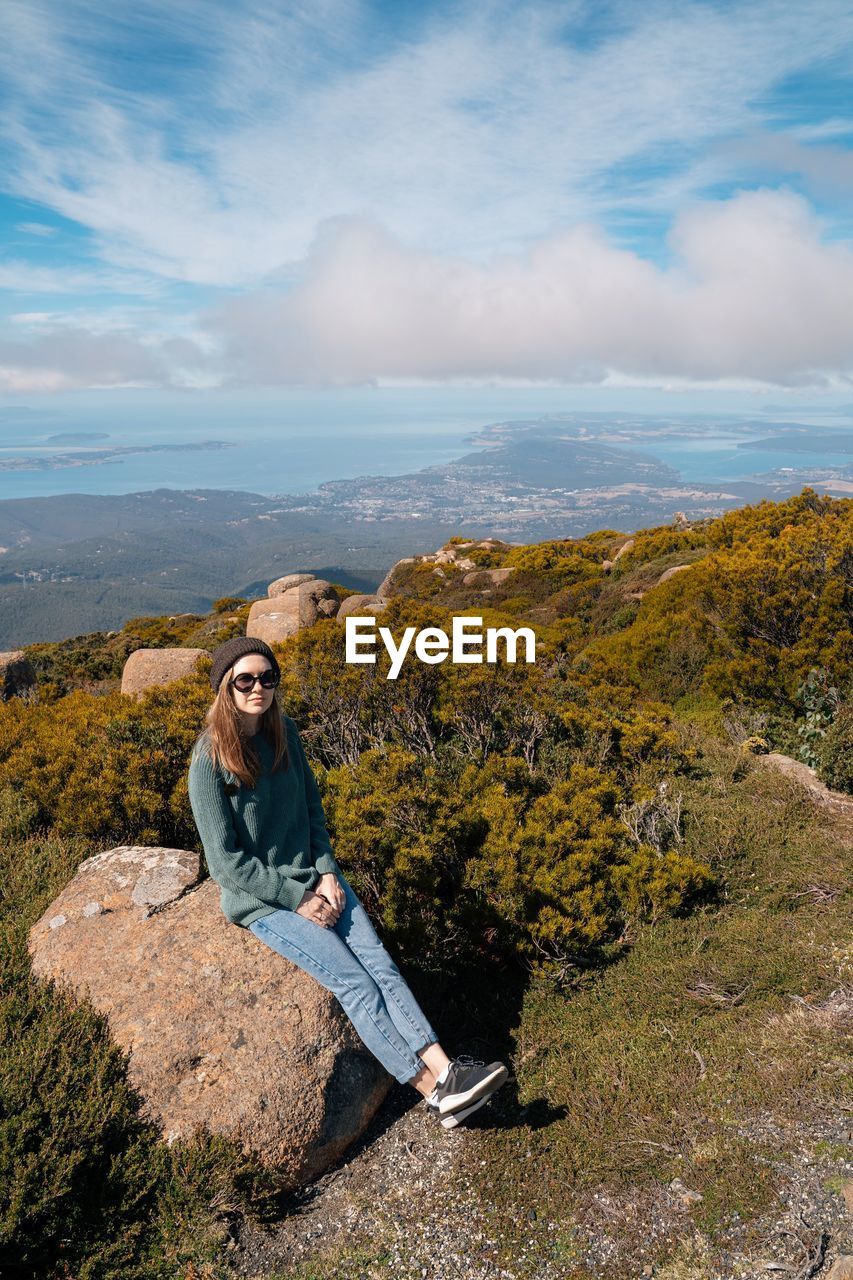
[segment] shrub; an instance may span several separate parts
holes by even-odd
[[[406,957],[424,963],[433,954],[445,967],[452,958],[467,960],[477,951],[509,955],[554,974],[621,933],[627,917],[672,910],[707,882],[706,870],[691,858],[659,858],[647,865],[630,849],[627,833],[615,810],[624,793],[613,776],[589,766],[571,765],[569,776],[553,784],[543,777],[533,777],[522,758],[492,754],[484,765],[470,764],[454,775],[399,749],[366,752],[356,766],[321,772],[321,784],[339,859],[356,889],[389,938]]]
[[[631,923],[645,921],[654,924],[667,915],[683,913],[687,905],[714,886],[715,878],[710,867],[677,850],[672,850],[662,853],[647,845],[640,845],[623,864],[613,869],[613,886],[625,916]]]
[[[99,697],[79,690],[49,705],[37,704],[25,708],[15,700],[0,704],[0,786],[12,787],[27,809],[29,823],[99,841],[143,843],[196,847],[197,835],[186,796],[185,777],[192,746],[211,698],[199,672],[163,687],[146,691],[140,702],[116,692]]]
[[[413,753],[392,747],[386,751],[366,750],[354,766],[317,771],[338,859],[373,918],[405,954],[447,956],[458,942],[455,913],[467,848],[473,836],[457,792],[433,764],[426,764]]]
[[[226,613],[235,613],[242,608],[247,605],[248,601],[244,597],[234,596],[224,596],[212,602],[212,611],[217,614]]]
[[[848,704],[840,708],[838,713],[826,731],[816,749],[816,768],[819,776],[829,787],[853,794],[853,704]]]
[[[534,573],[545,580],[555,590],[590,580],[600,584],[602,579],[601,565],[604,557],[601,547],[582,539],[567,539],[515,547],[502,558],[503,565]]]
[[[839,689],[829,682],[826,671],[813,667],[797,690],[797,698],[803,708],[804,714],[797,727],[800,744],[798,753],[801,760],[813,768],[820,763],[822,741],[839,709],[840,699]]]
[[[640,530],[633,549],[614,567],[621,569],[683,546],[689,548],[693,568],[645,591],[635,621],[613,635],[592,641],[587,652],[591,660],[603,659],[613,671],[625,673],[643,692],[669,700],[696,694],[751,704],[780,717],[797,706],[798,690],[812,668],[822,669],[831,683],[845,683],[853,667],[851,544],[853,540],[853,502],[820,497],[810,489],[784,503],[763,503],[731,512],[697,530]],[[699,559],[702,541],[709,550]]]
[[[24,652],[33,664],[38,678],[39,701],[50,700],[50,692],[47,686],[54,686],[59,696],[84,683],[120,680],[123,667],[128,651],[125,645],[102,633],[92,633],[57,642],[36,643],[25,647]]]
[[[633,535],[633,546],[613,564],[611,573],[614,578],[622,577],[640,565],[656,560],[673,553],[692,559],[691,553],[705,550],[708,543],[707,522],[702,522],[687,528],[682,528],[676,525],[660,526],[641,530]]]
[[[712,879],[709,870],[689,857],[673,856],[640,857],[628,849],[625,830],[616,813],[621,791],[613,779],[602,771],[582,765],[572,766],[568,777],[539,795],[519,775],[506,777],[513,761],[495,762],[474,783],[476,810],[487,825],[481,846],[469,862],[465,884],[478,892],[477,913],[491,922],[497,936],[540,971],[560,975],[576,961],[590,956],[621,933],[628,915],[641,919],[653,912],[656,917],[681,905]]]

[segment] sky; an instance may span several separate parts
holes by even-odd
[[[0,405],[55,406],[92,393],[228,393],[230,404],[291,389],[504,385],[731,393],[740,389],[805,398],[853,397],[853,9],[848,0],[674,0],[560,0],[554,3],[316,0],[309,4],[268,0],[5,0],[0,75]]]

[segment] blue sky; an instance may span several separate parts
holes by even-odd
[[[690,390],[780,389],[790,395],[851,397],[853,365],[853,10],[847,0],[718,2],[397,3],[146,0],[118,6],[95,0],[6,0],[0,67],[0,395],[34,404],[96,389],[256,392],[270,388],[492,383]]]

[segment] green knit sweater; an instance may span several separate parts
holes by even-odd
[[[262,770],[254,790],[241,783],[232,772],[214,767],[206,743],[206,733],[202,733],[193,748],[188,775],[189,798],[210,873],[221,887],[221,908],[230,922],[245,927],[254,920],[283,908],[294,910],[307,889],[313,889],[322,873],[341,873],[332,852],[319,791],[294,721],[282,714],[289,751],[289,767],[271,773],[274,751],[264,734],[258,733],[251,739],[261,758]]]

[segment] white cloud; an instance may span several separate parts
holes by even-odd
[[[11,393],[55,392],[83,388],[193,386],[199,378],[204,379],[206,360],[194,343],[184,337],[156,341],[149,336],[130,333],[97,333],[81,328],[61,327],[40,333],[29,341],[0,340],[0,391]]]
[[[383,379],[519,378],[595,382],[610,376],[738,380],[794,385],[853,374],[853,253],[848,245],[821,241],[820,225],[807,203],[794,193],[764,190],[695,206],[677,220],[670,238],[676,263],[664,270],[612,244],[594,225],[584,224],[540,242],[526,254],[496,257],[486,265],[410,250],[371,223],[329,225],[309,258],[302,281],[286,292],[266,290],[231,299],[207,318],[224,343],[223,367],[235,378],[250,383],[361,383]]]
[[[22,222],[17,224],[15,229],[27,235],[31,235],[41,238],[51,238],[57,234],[57,228],[44,223],[34,222]]]
[[[695,204],[676,221],[670,234],[671,264],[663,269],[620,247],[589,222],[542,240],[524,252],[474,261],[409,248],[373,222],[334,219],[326,224],[293,283],[233,297],[201,314],[155,326],[142,308],[101,316],[98,312],[21,312],[12,318],[19,332],[13,341],[0,342],[0,388],[25,391],[112,386],[350,385],[422,381],[559,382],[616,385],[837,385],[853,377],[853,254],[850,245],[822,238],[822,225],[806,201],[790,191],[743,192],[730,200]]]
[[[96,267],[92,268],[73,266],[41,267],[21,259],[7,259],[0,262],[0,289],[21,294],[48,294],[63,295],[108,294],[150,295],[162,290],[162,284],[146,275]]]
[[[91,228],[104,260],[171,279],[232,287],[257,283],[274,272],[293,272],[325,218],[343,216],[373,221],[426,252],[485,260],[494,253],[518,251],[545,235],[627,205],[670,212],[705,175],[693,164],[714,141],[767,126],[769,91],[786,75],[836,54],[853,41],[853,12],[846,0],[817,0],[807,8],[776,0],[716,7],[706,4],[624,6],[618,32],[589,48],[571,45],[572,24],[595,10],[589,3],[483,3],[424,23],[417,40],[370,43],[366,5],[330,0],[317,7],[258,2],[235,6],[195,0],[177,8],[152,0],[112,17],[93,0],[9,0],[10,24],[0,68],[13,90],[3,124],[15,160],[7,172],[15,191]],[[191,50],[185,73],[155,87],[124,84],[105,51],[155,31]]]
[[[6,0],[0,59],[6,189],[87,228],[86,259],[42,266],[19,260],[0,263],[0,287],[20,294],[77,295],[75,306],[17,300],[16,335],[0,345],[0,386],[19,390],[122,385],[169,386],[470,379],[519,380],[815,383],[849,376],[853,359],[851,252],[793,192],[759,190],[717,203],[696,203],[696,193],[739,174],[797,172],[818,191],[847,192],[853,179],[840,116],[778,134],[772,92],[784,79],[853,48],[853,12],[847,0],[815,0],[808,8],[785,1],[618,3],[600,38],[586,45],[571,33],[599,16],[597,0],[488,1],[431,15],[429,5],[407,10],[412,27],[372,28],[380,9],[357,0],[318,0],[312,7],[279,0],[188,0],[179,6],[159,0],[106,10],[101,0]],[[602,226],[641,213],[671,227],[666,268],[608,237]],[[212,306],[199,321],[186,316],[188,291],[166,288],[165,280],[251,292]],[[45,224],[22,221],[19,232],[42,237]]]
[[[853,189],[853,150],[837,145],[806,145],[797,138],[780,134],[757,133],[728,142],[721,150],[723,156],[738,163],[743,170],[751,173],[798,174],[807,180],[811,190],[835,196],[849,196]]]

